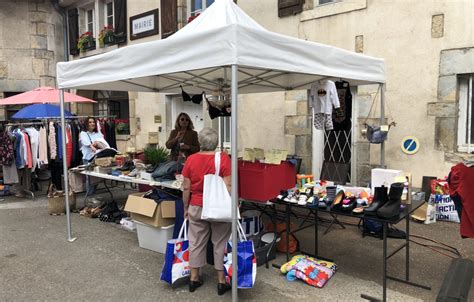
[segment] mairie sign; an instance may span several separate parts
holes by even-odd
[[[401,146],[402,151],[406,154],[411,155],[416,153],[417,152],[418,152],[420,145],[419,141],[416,137],[412,136],[406,136],[406,137],[402,139]]]

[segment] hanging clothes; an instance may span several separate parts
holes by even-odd
[[[73,151],[72,139],[70,127],[68,124],[66,127],[66,157],[67,167],[69,168],[71,167]]]
[[[338,116],[335,111],[333,109],[332,117],[334,130],[350,130],[352,126],[352,95],[349,82],[345,81],[337,81],[335,84],[337,89],[338,99],[339,97],[340,109],[341,112]]]
[[[39,166],[48,164],[48,148],[47,133],[46,128],[42,126],[39,131],[39,139],[38,158],[38,162]]]
[[[3,183],[6,184],[15,184],[19,183],[19,179],[17,167],[16,167],[15,163],[12,162],[10,165],[2,165],[3,175]]]
[[[116,132],[115,123],[111,121],[108,121],[107,123],[106,140],[109,144],[111,148],[117,149],[116,136]]]
[[[460,233],[462,237],[474,238],[474,167],[468,167],[462,163],[459,163],[451,168],[449,187],[451,196],[456,196],[460,197],[462,206]]]
[[[40,168],[38,155],[39,147],[39,131],[32,127],[30,127],[25,129],[25,130],[29,137],[30,143],[31,152],[32,166],[32,172],[34,172],[36,168]]]
[[[340,105],[336,87],[334,82],[327,80],[324,80],[315,82],[311,85],[310,94],[310,105],[313,109],[314,115],[313,119],[315,128],[321,130],[332,130],[333,128],[332,117],[333,107],[337,109]]]
[[[15,163],[17,168],[20,169],[24,167],[25,165],[24,155],[25,153],[24,142],[24,138],[20,130],[16,129],[13,133],[15,136],[15,146],[14,144],[15,152]]]
[[[31,146],[29,135],[25,132],[23,132],[24,138],[25,138],[26,154],[25,160],[26,162],[26,166],[29,170],[30,169],[33,167],[33,162]]]
[[[5,131],[0,133],[0,165],[11,165],[14,161],[15,160],[14,155],[14,149],[12,141],[7,131]]]
[[[79,137],[80,129],[77,122],[73,122],[69,125],[71,126],[71,130],[72,150],[72,161],[71,165],[72,167],[76,167],[81,164],[82,160],[82,158],[80,150],[80,146]]]
[[[50,159],[55,160],[57,157],[57,150],[56,131],[55,124],[52,122],[50,122],[49,125],[49,131],[48,140],[50,152]]]

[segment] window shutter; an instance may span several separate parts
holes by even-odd
[[[297,14],[301,12],[303,8],[304,0],[278,0],[278,15],[279,17],[283,17]]]
[[[177,31],[178,24],[177,23],[177,0],[161,0],[161,37],[162,39],[166,38],[170,36]]]
[[[79,9],[76,8],[68,10],[68,29],[69,51],[70,55],[77,55],[79,54],[79,50],[77,47],[77,41],[79,37],[78,10]]]
[[[116,41],[119,43],[125,43],[127,40],[127,13],[126,0],[114,0],[114,15],[115,29]]]

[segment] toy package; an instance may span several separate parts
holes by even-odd
[[[315,287],[322,288],[334,274],[336,272],[337,268],[336,264],[332,262],[315,259],[315,258],[303,255],[298,255],[293,257],[290,261],[286,263],[281,266],[281,272],[287,276],[287,280],[292,281],[299,279],[310,285]]]

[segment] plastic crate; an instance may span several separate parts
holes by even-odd
[[[279,165],[259,163],[255,161],[255,163],[243,161],[239,161],[238,164],[239,186],[239,197],[243,199],[265,202],[277,196],[280,192],[280,190],[286,190],[294,187],[296,182],[296,170],[294,165],[288,162],[283,162]]]

